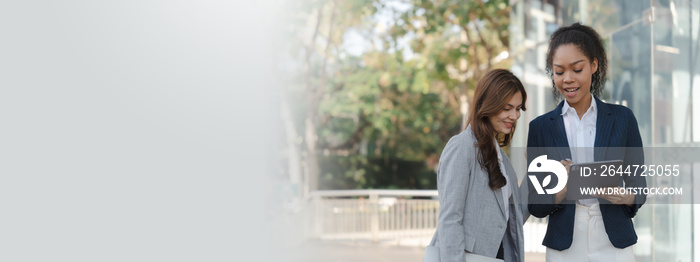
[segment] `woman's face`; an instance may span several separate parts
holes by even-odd
[[[592,75],[597,71],[597,59],[591,63],[587,57],[581,52],[579,48],[571,44],[566,44],[558,47],[554,54],[552,59],[553,79],[558,90],[571,106],[573,106],[581,102],[588,102],[590,97],[591,81]]]
[[[506,105],[499,114],[489,117],[489,121],[492,126],[496,131],[497,133],[506,134],[511,133],[512,127],[520,116],[520,111],[522,107],[522,96],[521,92],[516,92],[511,98]]]

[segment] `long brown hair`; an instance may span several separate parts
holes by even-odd
[[[489,187],[494,190],[502,187],[506,185],[506,180],[500,169],[498,160],[497,149],[494,143],[494,135],[496,131],[489,121],[489,117],[496,115],[502,112],[510,99],[519,91],[522,96],[522,103],[521,110],[525,111],[526,93],[524,87],[518,78],[509,71],[504,69],[494,69],[485,74],[479,81],[476,88],[471,107],[468,122],[477,140],[476,145],[479,149],[478,158],[480,164],[487,172],[489,176]],[[509,134],[500,134],[496,137],[498,142],[501,147],[509,145],[516,127],[516,123],[514,123]]]

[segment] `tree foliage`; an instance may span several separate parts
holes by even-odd
[[[470,95],[478,78],[491,68],[509,66],[502,55],[508,46],[508,25],[509,9],[505,0],[477,1],[442,1],[337,0],[306,2],[313,10],[299,16],[305,30],[314,33],[296,34],[312,41],[297,37],[289,52],[297,55],[294,64],[299,65],[295,84],[287,90],[293,114],[294,131],[307,147],[300,147],[309,179],[316,177],[329,186],[319,188],[361,188],[384,187],[423,188],[434,184],[426,181],[436,166],[439,155],[446,141],[462,129]],[[366,44],[360,54],[351,52],[348,37],[361,35]],[[422,170],[412,177],[404,166]],[[315,157],[322,157],[322,163],[307,160]],[[377,179],[387,175],[388,180]]]

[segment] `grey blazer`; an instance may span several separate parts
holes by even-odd
[[[478,162],[476,139],[470,127],[459,134],[451,138],[445,147],[440,158],[437,177],[440,207],[437,230],[430,244],[440,248],[440,262],[465,262],[465,251],[476,254],[495,258],[502,241],[505,261],[524,261],[523,229],[522,225],[527,216],[527,204],[521,200],[515,172],[504,152],[501,150],[504,165],[509,181],[507,186],[511,187],[512,196],[509,207],[504,207],[503,195],[501,189],[493,190],[488,186],[488,175]],[[505,218],[505,208],[509,208],[509,218]]]

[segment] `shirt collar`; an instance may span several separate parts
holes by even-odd
[[[575,113],[575,109],[574,109],[571,107],[570,106],[566,100],[564,100],[564,101],[561,114],[562,116],[571,111],[573,113]],[[597,106],[596,101],[592,94],[590,94],[591,96],[591,104],[588,109],[588,111],[592,111],[590,112],[595,113],[597,112]]]

